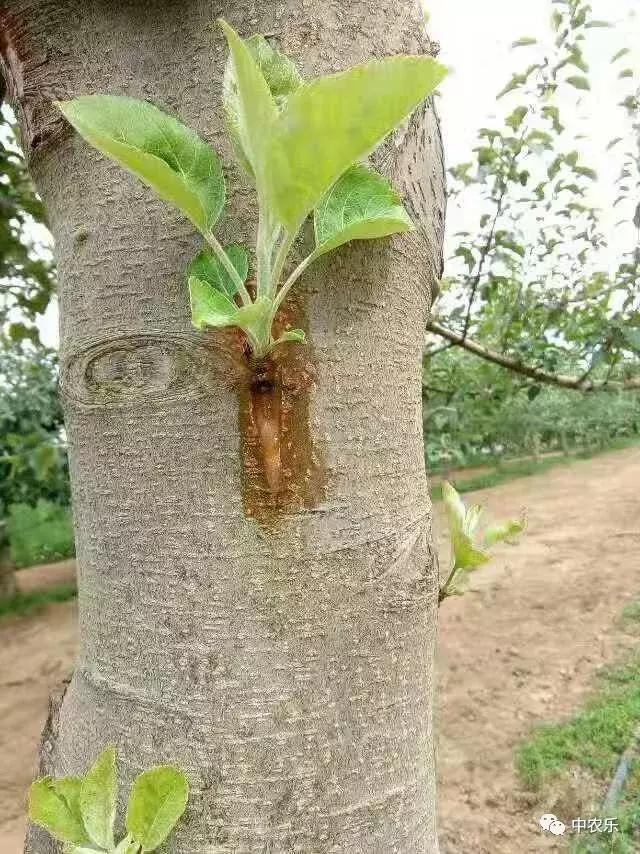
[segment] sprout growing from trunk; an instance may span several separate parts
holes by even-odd
[[[467,508],[458,493],[450,483],[443,482],[443,498],[452,546],[452,568],[447,579],[440,589],[439,602],[450,596],[461,595],[463,591],[459,585],[465,582],[469,574],[491,560],[489,550],[497,543],[503,541],[512,542],[515,537],[524,531],[526,524],[525,519],[513,520],[500,524],[486,527],[482,532],[478,531],[483,510],[482,506],[477,504]]]
[[[208,244],[191,263],[187,272],[193,322],[197,329],[235,327],[243,331],[255,359],[263,359],[277,345],[305,340],[302,329],[287,330],[274,340],[272,328],[277,312],[295,283],[314,260],[350,241],[379,238],[414,229],[410,218],[389,182],[365,163],[368,155],[432,93],[447,71],[432,58],[424,56],[395,56],[369,62],[339,73],[304,82],[293,62],[257,34],[244,41],[225,21],[220,22],[231,51],[223,79],[224,107],[234,154],[256,191],[259,213],[254,259],[250,264],[248,249],[234,244],[223,247],[214,233],[227,197],[224,177],[218,154],[197,134],[150,103],[126,97],[93,94],[57,104],[67,119],[88,142],[139,178],[188,217]],[[287,270],[287,259],[308,217],[313,216],[315,247],[292,271]],[[255,286],[246,284],[253,265]]]

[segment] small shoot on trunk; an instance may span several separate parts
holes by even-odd
[[[169,836],[185,811],[189,795],[189,786],[185,775],[174,766],[158,766],[140,774],[134,783],[128,803],[125,822],[125,835],[116,843],[115,833],[118,793],[116,749],[110,746],[99,757],[85,777],[69,777],[56,780],[46,777],[35,781],[29,790],[29,817],[32,822],[44,828],[63,845],[64,854],[141,854],[157,850]]]
[[[261,361],[279,344],[304,341],[304,331],[290,328],[274,339],[273,322],[288,293],[312,261],[350,241],[381,238],[414,229],[410,218],[388,180],[367,165],[367,156],[431,94],[447,72],[444,67],[428,56],[395,56],[372,61],[340,73],[305,81],[293,62],[258,34],[244,40],[225,21],[220,22],[231,51],[223,78],[224,111],[234,154],[256,191],[259,211],[254,256],[250,265],[248,249],[234,244],[223,247],[214,233],[227,197],[224,177],[218,154],[194,132],[150,103],[122,96],[90,95],[58,103],[59,109],[84,139],[140,179],[189,218],[207,244],[188,267],[187,278],[193,322],[197,329],[236,327],[246,336],[253,358]],[[313,216],[316,247],[292,270],[288,270],[288,258],[308,217]],[[251,266],[256,286],[247,286]]]
[[[452,547],[452,568],[445,582],[439,590],[439,602],[450,596],[462,595],[469,574],[491,560],[490,549],[497,543],[503,541],[512,543],[517,536],[525,530],[526,522],[525,518],[487,527],[481,532],[478,530],[483,511],[482,506],[477,504],[467,508],[455,488],[449,482],[443,482],[443,497]]]

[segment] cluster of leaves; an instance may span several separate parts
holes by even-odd
[[[65,446],[63,440],[63,424],[62,413],[57,396],[57,361],[55,356],[41,347],[22,344],[0,349],[0,384],[2,391],[0,398],[0,519],[6,514],[9,504],[18,503],[35,504],[39,498],[45,498],[63,505],[69,502],[68,470]]]
[[[491,560],[489,551],[495,544],[502,541],[513,542],[514,538],[525,529],[525,520],[512,520],[499,525],[488,526],[480,533],[479,526],[483,512],[482,506],[477,504],[467,508],[455,488],[450,483],[444,482],[442,490],[452,549],[452,568],[439,593],[439,602],[450,596],[463,595],[463,585],[469,574]]]
[[[56,780],[46,777],[36,781],[31,786],[29,798],[29,816],[32,822],[43,827],[56,839],[64,843],[64,854],[138,854],[157,850],[166,840],[183,814],[189,797],[189,787],[185,775],[174,766],[158,766],[141,773],[134,782],[127,807],[125,823],[126,835],[117,843],[114,834],[118,799],[116,749],[107,747],[84,777],[69,777]]]
[[[13,342],[30,340],[37,344],[40,338],[35,321],[46,310],[55,288],[55,270],[50,250],[45,243],[37,239],[37,225],[41,227],[45,219],[42,203],[36,195],[19,148],[16,129],[8,111],[0,108],[0,342],[6,346]]]
[[[512,76],[498,97],[512,101],[502,125],[480,128],[474,159],[450,169],[452,203],[468,208],[480,198],[482,211],[476,228],[457,233],[439,309],[444,325],[497,351],[512,356],[515,363],[533,365],[555,375],[568,356],[577,362],[577,376],[584,379],[604,365],[604,381],[637,375],[640,346],[640,250],[635,239],[612,270],[602,251],[606,245],[599,212],[590,201],[598,175],[580,156],[578,137],[569,134],[564,113],[569,92],[575,92],[579,100],[589,96],[589,68],[585,53],[592,32],[608,25],[593,19],[591,5],[583,0],[553,0],[551,41],[547,47],[532,38],[520,39],[514,46],[518,53],[528,52],[534,58]],[[611,140],[608,157],[622,159],[615,204],[624,213],[620,224],[640,226],[640,165],[637,75],[625,65],[626,48],[612,55],[613,68],[619,68],[620,107],[628,118],[628,135]],[[429,351],[436,354],[440,348],[434,345]]]
[[[476,358],[457,347],[440,353],[426,372],[423,386],[425,449],[429,470],[472,465],[492,458],[534,455],[550,451],[603,448],[621,439],[640,438],[640,394],[625,391],[613,392],[601,391],[586,395],[548,385],[533,385],[525,379],[498,366]],[[572,373],[578,368],[575,363],[564,361],[558,365],[563,372]],[[608,368],[602,364],[593,374],[605,378]]]
[[[224,77],[224,107],[235,156],[256,189],[259,211],[255,257],[255,286],[252,294],[247,285],[250,266],[248,249],[235,244],[223,248],[213,234],[225,204],[225,183],[218,155],[195,133],[151,104],[116,96],[86,96],[58,105],[68,120],[87,141],[133,173],[188,217],[209,244],[193,261],[187,273],[194,326],[198,328],[238,327],[246,336],[254,357],[262,358],[281,342],[305,340],[302,330],[289,330],[276,341],[272,336],[273,319],[290,289],[311,262],[349,241],[378,238],[412,229],[412,222],[389,183],[362,161],[438,86],[446,71],[430,57],[397,56],[375,61],[305,83],[291,60],[271,47],[264,37],[257,35],[243,41],[225,21],[220,22],[231,50]],[[314,219],[315,248],[281,284],[286,261],[308,216]]]

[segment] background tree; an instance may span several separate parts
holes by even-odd
[[[40,343],[36,321],[47,309],[55,288],[54,266],[46,235],[44,209],[35,192],[20,149],[16,126],[7,108],[0,108],[0,325],[3,346],[30,339],[34,344]]]
[[[410,203],[419,231],[390,244],[349,248],[308,274],[305,299],[299,303],[313,348],[284,366],[289,380],[283,416],[295,409],[288,438],[315,479],[313,501],[305,490],[287,495],[288,511],[274,526],[265,522],[272,500],[240,458],[250,459],[252,434],[246,419],[246,380],[235,361],[233,340],[223,334],[198,335],[191,327],[182,271],[198,246],[188,224],[64,129],[50,101],[105,90],[154,99],[195,128],[232,162],[217,108],[226,54],[210,3],[131,2],[116,5],[12,1],[5,15],[3,56],[10,95],[18,107],[29,164],[50,216],[60,269],[62,388],[70,447],[78,555],[81,647],[77,671],[45,738],[44,765],[58,773],[81,772],[106,743],[117,744],[127,778],[158,761],[173,761],[189,772],[193,795],[172,850],[366,850],[436,852],[432,729],[432,663],[438,583],[430,537],[420,415],[420,353],[430,294],[440,273],[443,175],[438,129],[429,107],[381,150],[378,162]],[[338,69],[378,54],[427,50],[420,9],[409,3],[400,15],[383,2],[343,5],[293,3],[249,9],[245,4],[225,5],[224,13],[242,33],[271,32],[309,75]],[[254,221],[243,183],[236,180],[223,237],[245,241]],[[32,833],[27,850],[46,853],[48,843]],[[303,436],[306,417],[314,450]]]
[[[428,329],[441,339],[430,344],[426,353],[434,372],[452,345],[522,375],[533,396],[544,382],[582,391],[638,389],[640,254],[638,237],[640,226],[640,160],[637,74],[628,65],[629,48],[623,47],[610,57],[619,81],[614,95],[628,118],[628,134],[609,141],[609,156],[620,161],[615,207],[631,241],[616,266],[609,263],[599,210],[593,204],[593,189],[598,176],[580,157],[575,115],[566,116],[569,91],[584,100],[590,90],[588,56],[590,42],[607,23],[594,19],[590,4],[581,0],[558,0],[553,6],[551,37],[545,44],[527,36],[514,44],[517,55],[526,54],[522,69],[513,74],[498,97],[510,103],[502,125],[480,128],[474,159],[451,168],[450,204],[480,209],[477,228],[455,234],[453,258],[448,262],[442,297]]]

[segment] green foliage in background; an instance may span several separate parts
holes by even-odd
[[[89,854],[99,852],[110,854],[140,854],[157,850],[167,839],[184,813],[189,795],[189,786],[185,775],[174,766],[158,766],[140,774],[134,782],[127,807],[125,822],[126,835],[117,842],[115,838],[118,797],[117,761],[115,748],[109,747],[102,753],[84,777],[69,777],[56,780],[46,777],[32,783],[29,796],[29,817],[31,821],[43,827],[56,839],[64,843],[64,854]]]
[[[46,234],[42,226],[45,222],[44,208],[35,192],[20,149],[16,126],[7,110],[0,107],[0,345],[25,341],[40,342],[35,320],[45,312],[55,289],[55,270]],[[39,225],[43,239],[39,239],[34,225]]]
[[[585,105],[597,111],[598,103],[590,100],[589,47],[602,33],[602,22],[594,21],[590,4],[581,0],[556,0],[548,39],[522,38],[513,47],[523,67],[512,74],[497,99],[504,108],[501,119],[479,130],[472,158],[450,169],[449,208],[479,209],[478,221],[473,227],[449,236],[451,255],[446,265],[443,292],[429,328],[441,338],[430,338],[427,353],[428,385],[441,385],[434,378],[452,343],[442,345],[442,330],[455,332],[462,347],[469,338],[491,352],[508,357],[510,369],[535,368],[552,381],[569,366],[573,369],[566,387],[589,389],[591,381],[639,387],[640,321],[640,141],[639,81],[637,70],[629,67],[626,48],[611,56],[611,68],[616,80],[611,94],[626,120],[626,135],[610,140],[607,156],[618,168],[613,205],[628,241],[628,249],[612,264],[599,210],[592,204],[598,176],[579,153],[578,108]],[[522,377],[536,394],[541,380]],[[576,111],[566,105],[576,101]],[[627,36],[621,24],[620,38]]]
[[[71,583],[65,583],[41,590],[34,590],[25,592],[19,591],[10,596],[0,599],[0,618],[11,616],[24,616],[39,611],[47,605],[65,602],[75,598],[77,594],[76,584]]]
[[[73,556],[75,552],[73,524],[70,508],[40,498],[34,506],[23,504],[10,504],[7,519],[7,531],[10,548],[10,557],[16,568],[28,567],[44,563],[57,561]]]
[[[440,354],[425,373],[423,390],[425,447],[429,470],[477,465],[504,457],[536,456],[549,452],[570,452],[580,449],[591,451],[617,445],[621,439],[640,439],[640,392],[596,392],[585,395],[548,385],[534,385],[500,367],[474,357],[455,347]],[[565,364],[565,369],[570,370],[573,365]]]
[[[62,413],[57,396],[57,358],[42,347],[24,343],[0,349],[0,518],[4,517],[12,503],[35,504],[41,498],[64,504],[69,502],[69,490],[66,451],[64,441]]]

